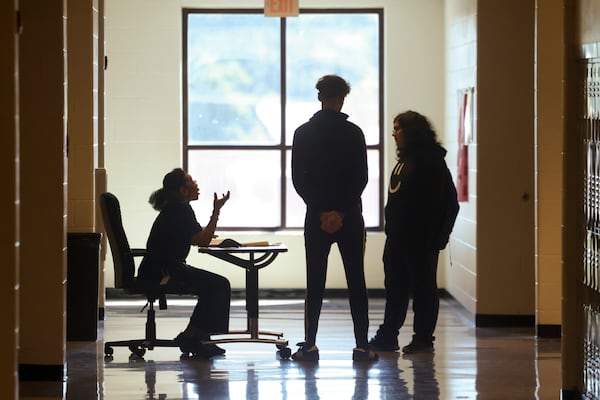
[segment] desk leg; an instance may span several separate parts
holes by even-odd
[[[250,251],[249,258],[249,262],[250,268],[246,268],[246,304],[248,323],[247,327],[252,339],[258,338],[258,270],[254,266],[254,253]]]

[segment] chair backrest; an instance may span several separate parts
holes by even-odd
[[[111,250],[114,267],[115,277],[115,288],[122,288],[127,289],[131,288],[134,281],[135,269],[135,265],[134,258],[123,227],[120,204],[116,196],[110,192],[100,193],[100,207],[105,228]]]

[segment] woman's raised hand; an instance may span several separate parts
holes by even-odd
[[[230,196],[230,192],[229,191],[225,194],[223,194],[221,198],[217,198],[217,193],[214,193],[213,208],[213,215],[218,215],[221,209],[225,203],[229,200]]]

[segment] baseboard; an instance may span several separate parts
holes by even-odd
[[[536,328],[536,336],[540,338],[562,338],[562,332],[561,325],[538,324]]]
[[[475,314],[475,323],[476,327],[535,327],[535,315],[506,315],[484,314]]]
[[[324,298],[348,298],[348,290],[344,288],[337,289],[325,289],[325,293]],[[385,298],[385,289],[367,289],[369,298]],[[305,289],[298,291],[301,293],[301,297],[304,298]]]
[[[461,304],[448,292],[443,288],[439,290],[440,298],[444,298],[455,303],[458,309],[463,311],[465,317],[469,320],[474,321],[476,327],[517,327],[536,328],[536,335],[541,338],[562,338],[561,325],[535,325],[535,315],[507,315],[485,314],[476,314],[474,315]]]
[[[582,400],[583,398],[582,394],[575,390],[571,390],[561,389],[560,398],[562,400]]]
[[[259,289],[259,298],[264,299],[304,299],[305,295],[305,289]],[[140,295],[132,295],[125,293],[122,289],[106,288],[106,300],[125,299],[144,299],[144,296]],[[348,298],[348,293],[347,289],[325,289],[325,298]],[[369,298],[385,298],[385,289],[368,289]],[[241,288],[242,289],[232,289],[232,299],[245,299],[245,289]],[[190,295],[176,296],[182,298],[193,298],[196,296]]]
[[[259,298],[291,298],[296,299],[305,297],[305,289],[288,288],[282,289],[259,289]],[[106,299],[122,299],[126,298],[130,299],[134,298],[145,299],[140,295],[132,295],[125,293],[122,289],[106,288]],[[325,289],[325,298],[348,298],[348,293],[347,289]],[[370,298],[385,298],[385,289],[381,288],[369,288],[368,293]],[[241,299],[245,298],[245,289],[241,288],[237,289],[232,289],[232,298],[237,299]],[[440,298],[449,299],[454,299],[444,288],[439,288],[439,294]],[[104,308],[100,310],[102,319],[104,318]],[[195,296],[188,296],[192,298]]]
[[[28,364],[19,364],[19,380],[24,381],[63,381],[65,378],[65,367],[62,365],[50,365]]]

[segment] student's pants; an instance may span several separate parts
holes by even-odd
[[[413,299],[412,307],[414,312],[414,340],[427,343],[432,342],[434,338],[433,334],[437,323],[439,308],[439,296],[437,284],[437,268],[439,251],[421,251],[403,248],[401,240],[387,236],[385,244],[383,258],[385,278],[386,303],[383,323],[380,327],[378,333],[385,337],[396,337],[405,321],[411,294]]]
[[[196,295],[198,300],[190,319],[190,325],[203,331],[210,334],[225,333],[229,331],[229,321],[231,290],[229,281],[225,277],[182,263],[170,265],[169,270],[170,278],[165,288],[168,293],[173,293],[192,294]]]
[[[364,221],[361,212],[345,213],[342,227],[338,232],[331,234],[324,232],[320,227],[320,214],[309,210],[305,219],[305,242],[307,277],[307,286],[305,304],[305,340],[307,346],[315,344],[325,287],[327,270],[327,263],[332,244],[337,243],[343,262],[348,290],[349,301],[354,328],[354,334],[357,347],[365,347],[368,343],[367,337],[369,324],[368,313],[368,298],[364,274],[364,256],[365,234]]]

